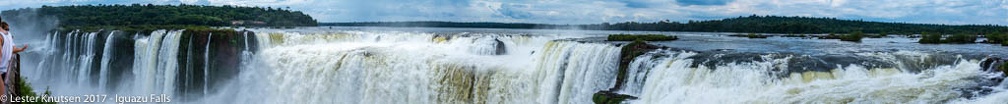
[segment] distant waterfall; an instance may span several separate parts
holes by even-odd
[[[681,52],[664,50],[653,52],[637,58],[633,63],[631,70],[638,68],[646,68],[650,70],[637,72],[630,76],[632,80],[627,82],[628,88],[624,93],[641,97],[638,101],[632,102],[646,104],[672,102],[685,103],[826,103],[834,102],[853,103],[902,103],[906,102],[939,103],[956,99],[962,96],[970,96],[967,90],[981,83],[979,78],[988,77],[980,68],[977,60],[960,60],[948,65],[942,65],[923,70],[918,73],[902,71],[895,68],[870,68],[859,64],[837,65],[841,67],[823,72],[819,71],[794,72],[786,73],[772,72],[778,69],[787,69],[790,60],[796,60],[794,56],[776,58],[766,55],[758,57],[766,57],[761,61],[724,63],[709,67],[704,65],[694,66],[701,60],[705,60],[695,52]],[[899,53],[865,54],[865,57],[879,57],[874,59],[885,59],[881,57],[901,57],[906,54],[921,55],[916,53],[900,52]],[[907,61],[919,61],[931,59],[926,57]],[[896,63],[919,63],[917,62],[892,62]]]

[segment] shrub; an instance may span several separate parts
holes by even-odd
[[[599,91],[601,92],[597,92],[592,95],[592,101],[596,104],[619,104],[624,101],[630,99],[635,99],[637,98],[632,96],[614,93],[607,91]]]
[[[1001,34],[1000,38],[998,39],[1001,39],[1001,44],[1004,46],[1008,46],[1008,34]]]
[[[977,39],[976,35],[965,34],[963,33],[958,33],[960,34],[955,34],[949,37],[944,40],[945,43],[957,43],[961,44],[966,43],[975,43],[975,42]]]
[[[855,31],[857,32],[853,32],[853,33],[841,36],[840,35],[840,40],[843,41],[849,41],[860,42],[863,37],[864,37],[864,33],[863,33],[859,31]]]
[[[999,65],[998,70],[1002,72],[1003,73],[1008,74],[1008,63],[1001,63],[1003,64]]]
[[[1006,37],[1008,37],[1008,34],[985,34],[985,38],[986,38],[988,43],[1002,43],[1002,41],[1007,40]]]
[[[921,39],[918,42],[922,44],[934,44],[941,43],[941,37],[943,37],[939,34],[927,33],[922,33]]]
[[[984,37],[987,37],[987,41],[985,42],[992,43],[1004,43],[1004,41],[1008,41],[1008,34],[1004,33],[987,33],[989,34],[984,34]]]
[[[633,35],[631,34],[612,34],[607,37],[607,40],[612,41],[632,41],[640,39],[642,40],[649,41],[668,41],[675,40],[679,39],[675,36],[672,36],[656,34]]]
[[[29,83],[25,82],[25,79],[22,77],[18,77],[18,80],[14,80],[16,81],[14,83],[17,88],[16,93],[20,94],[22,94],[18,96],[50,96],[52,95],[48,88],[45,91],[42,95],[39,95],[34,92],[33,93],[33,88],[31,87]],[[54,102],[43,102],[39,101],[41,102],[33,102],[31,103],[38,104],[57,104]]]

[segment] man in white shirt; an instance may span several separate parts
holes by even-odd
[[[7,73],[11,66],[12,59],[14,54],[24,51],[27,47],[27,44],[23,47],[19,48],[15,46],[14,40],[11,35],[9,31],[9,24],[4,21],[0,21],[0,74],[0,78],[3,78],[0,81],[0,88],[4,88],[0,93],[1,94],[9,94],[7,87],[10,77],[9,79],[8,76],[11,75]]]

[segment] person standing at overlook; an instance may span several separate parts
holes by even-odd
[[[7,87],[12,84],[8,83],[10,78],[9,79],[10,74],[7,73],[11,66],[14,55],[25,50],[29,46],[25,45],[20,48],[16,47],[12,35],[9,31],[10,30],[9,25],[6,21],[0,21],[0,78],[3,78],[0,81],[0,88],[4,88],[0,94],[6,94],[11,93],[12,89],[8,89]]]

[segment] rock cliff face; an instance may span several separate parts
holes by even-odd
[[[987,59],[982,62],[981,63],[981,67],[986,71],[1000,72],[1008,74],[1008,64],[1005,63],[1006,59],[994,57],[988,57]]]
[[[637,97],[632,96],[623,94],[615,93],[615,91],[621,90],[626,82],[628,74],[628,66],[636,57],[648,52],[661,48],[668,48],[664,47],[648,44],[643,40],[636,40],[632,42],[624,45],[621,50],[620,58],[620,62],[618,71],[615,86],[605,91],[600,91],[596,93],[592,96],[595,103],[600,104],[618,104],[623,101],[629,99],[636,99]]]
[[[191,81],[192,79],[210,81],[204,84],[212,84],[210,86],[216,86],[216,81],[221,81],[230,79],[239,73],[242,62],[242,55],[246,52],[250,53],[257,49],[255,36],[253,32],[249,31],[217,30],[186,30],[183,34],[179,51],[180,53],[178,63],[180,65],[184,65],[187,67],[179,67],[179,73],[185,73],[179,75],[188,75],[195,76],[188,79],[178,79],[186,82],[182,82],[191,85],[203,85],[204,81]],[[179,88],[182,89],[203,89],[202,86],[187,86],[190,88]],[[195,93],[202,92],[202,90],[192,91],[181,91]],[[210,88],[209,91],[216,91]]]

